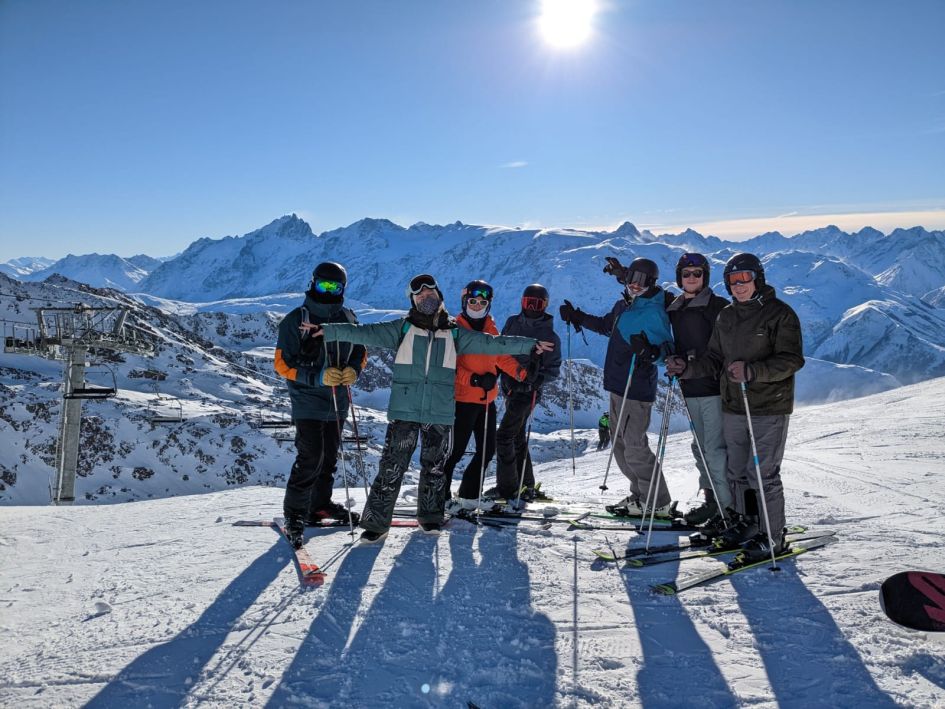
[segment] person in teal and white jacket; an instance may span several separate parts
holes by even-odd
[[[311,328],[314,336],[323,336],[326,344],[338,341],[396,350],[388,411],[389,423],[379,467],[360,521],[362,543],[375,542],[387,535],[402,480],[419,440],[421,445],[417,519],[424,531],[434,533],[441,528],[446,494],[444,468],[452,447],[452,430],[455,414],[455,385],[456,357],[460,354],[527,354],[533,350],[543,352],[553,350],[553,344],[522,337],[494,336],[458,327],[444,308],[442,292],[433,276],[422,274],[411,279],[406,293],[412,305],[406,317],[368,325],[327,323]]]

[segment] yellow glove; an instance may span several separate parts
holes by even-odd
[[[322,374],[321,383],[325,386],[336,386],[342,383],[344,375],[341,369],[336,367],[329,367],[324,370]]]
[[[341,374],[340,383],[345,386],[349,386],[354,384],[358,377],[357,371],[353,368],[349,366],[350,367],[345,367]]]

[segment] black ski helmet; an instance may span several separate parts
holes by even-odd
[[[648,288],[656,285],[659,277],[659,270],[657,265],[654,261],[644,258],[637,258],[627,267],[625,285],[630,285],[634,279],[633,273],[643,274],[645,278],[643,286]]]
[[[549,294],[546,288],[542,284],[534,283],[529,285],[524,289],[521,302],[523,311],[537,315],[544,312],[548,306],[549,302]]]
[[[485,298],[488,302],[486,309],[487,314],[491,306],[494,293],[492,286],[486,281],[477,279],[469,282],[462,291],[461,296],[462,311],[466,311],[467,298],[472,297],[478,297]]]
[[[728,282],[728,274],[740,271],[751,271],[755,273],[755,284],[757,291],[766,285],[763,265],[756,255],[748,253],[739,253],[732,257],[726,264],[723,275],[725,286],[727,291],[731,296],[732,290]]]
[[[347,273],[343,266],[334,262],[322,262],[315,267],[309,287],[309,293],[316,302],[334,304],[343,302],[343,296],[347,281]],[[320,290],[316,287],[318,281],[332,282],[341,284],[341,290],[333,293]]]
[[[703,269],[703,282],[702,287],[704,288],[709,284],[710,264],[708,260],[704,255],[697,253],[685,253],[680,256],[676,266],[676,284],[682,290],[682,270],[687,267],[692,268],[699,268]]]
[[[413,295],[418,293],[424,288],[435,289],[442,303],[444,299],[443,294],[437,283],[436,279],[432,275],[426,274],[419,274],[410,280],[405,290],[406,297],[412,306],[414,304]]]

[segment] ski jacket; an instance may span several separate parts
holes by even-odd
[[[629,342],[631,337],[642,332],[646,334],[650,344],[659,347],[663,357],[672,351],[672,335],[666,310],[673,297],[657,286],[629,302],[622,296],[614,305],[610,313],[602,317],[585,313],[580,326],[609,337],[604,368],[604,389],[622,397],[626,386],[632,354]],[[657,384],[657,367],[651,363],[641,364],[637,362],[628,395],[628,399],[645,402],[653,402],[656,396]]]
[[[335,420],[336,414],[343,419],[347,416],[348,396],[347,387],[335,387],[339,411],[335,411],[331,387],[319,384],[309,385],[310,378],[320,380],[322,372],[329,367],[345,368],[350,366],[360,373],[366,363],[366,349],[362,346],[336,343],[334,347],[326,348],[323,340],[301,333],[302,320],[315,324],[334,322],[356,323],[357,319],[352,311],[338,304],[317,303],[307,295],[303,305],[290,311],[279,324],[274,363],[275,371],[287,380],[291,405],[292,419]]]
[[[792,413],[794,400],[794,375],[804,364],[802,337],[799,319],[791,307],[776,297],[775,289],[767,285],[760,289],[758,296],[746,302],[733,302],[720,312],[705,354],[689,364],[683,374],[684,379],[712,376],[719,376],[723,411],[744,415],[745,411],[739,384],[728,380],[726,368],[733,361],[746,361],[751,367],[752,379],[747,385],[748,400],[752,415],[782,415]]]
[[[609,414],[605,414],[600,417],[598,424],[599,428],[604,429],[609,428],[610,422],[609,418]]]
[[[492,373],[498,375],[501,371],[518,381],[524,380],[528,371],[518,364],[517,360],[510,355],[465,354],[458,356],[455,381],[455,398],[457,402],[474,403],[486,405],[497,399],[498,385],[488,392],[477,386],[473,386],[470,380],[474,374]],[[499,332],[491,315],[486,315],[482,329],[477,330],[493,336],[498,335]],[[475,330],[465,315],[461,314],[455,319],[459,326],[471,330]]]
[[[389,321],[367,325],[351,324],[328,324],[324,326],[324,339],[330,344],[339,341],[388,348],[396,351],[392,372],[393,377],[388,412],[388,419],[422,423],[453,425],[455,416],[455,387],[457,355],[476,353],[493,355],[510,354],[526,354],[537,344],[533,338],[493,336],[458,327],[453,319],[446,317],[437,317],[429,327],[420,327],[408,316]]]
[[[719,313],[728,305],[729,301],[716,295],[710,287],[706,287],[693,298],[687,299],[682,295],[677,296],[667,309],[672,327],[676,354],[687,359],[691,357],[697,358],[705,354]],[[697,397],[720,396],[720,387],[718,377],[709,376],[695,379],[681,380],[680,385],[684,397]]]
[[[529,337],[539,341],[554,342],[554,350],[542,354],[537,377],[532,382],[518,381],[506,374],[502,375],[502,390],[506,395],[517,394],[530,394],[534,391],[540,390],[544,383],[559,376],[562,359],[560,338],[553,330],[554,317],[546,312],[535,318],[526,317],[523,312],[507,318],[501,332],[502,335]],[[530,354],[514,357],[521,366],[527,368],[530,363]]]

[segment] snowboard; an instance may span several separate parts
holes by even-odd
[[[895,574],[884,581],[880,590],[880,605],[887,616],[897,624],[916,630],[935,632],[945,632],[945,574],[921,571],[907,571]]]

